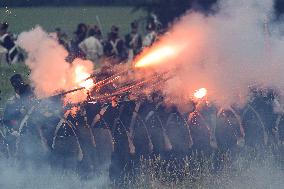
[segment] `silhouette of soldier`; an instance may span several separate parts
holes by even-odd
[[[74,31],[74,36],[72,40],[71,41],[70,45],[70,49],[68,57],[65,59],[69,62],[73,62],[75,58],[85,58],[86,55],[80,50],[79,45],[87,36],[88,28],[87,24],[81,23],[80,24],[79,23],[75,32]]]
[[[103,54],[103,47],[100,41],[96,37],[97,34],[95,29],[93,28],[91,28],[88,33],[88,37],[85,39],[80,43],[79,44],[79,48],[83,51],[86,56],[87,59],[92,61],[95,65],[98,65],[100,60],[100,58]]]
[[[31,87],[27,84],[24,81],[20,74],[14,74],[10,79],[11,84],[14,89],[15,95],[9,99],[6,105],[4,112],[4,124],[7,131],[7,142],[9,146],[10,156],[19,159],[21,154],[22,146],[20,146],[22,134],[27,130],[28,122],[34,112],[34,108],[33,103],[34,96]]]
[[[126,60],[128,55],[126,50],[124,41],[119,37],[119,29],[117,26],[113,26],[111,27],[111,31],[108,35],[108,39],[105,44],[104,47],[104,53],[107,57],[111,59],[112,64],[117,64],[121,63]]]
[[[14,64],[21,60],[23,60],[23,56],[19,51],[19,50],[16,45],[13,38],[8,32],[9,24],[6,22],[0,24],[0,45],[6,49],[7,49],[6,60],[9,64]]]
[[[134,57],[141,52],[142,46],[142,38],[140,34],[138,32],[138,24],[136,22],[132,22],[131,25],[131,32],[125,36],[125,44],[128,49],[129,53],[128,54],[128,58],[132,60],[133,58]]]

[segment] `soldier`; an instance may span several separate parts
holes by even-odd
[[[78,128],[73,123],[73,117],[67,112],[63,115],[59,115],[63,113],[60,113],[58,116],[60,119],[55,128],[53,136],[52,144],[52,148],[51,165],[52,167],[62,171],[69,170],[74,171],[78,168],[78,164],[83,158],[83,154],[81,146],[79,140],[78,136],[77,131]]]
[[[100,42],[101,43],[102,43],[103,45],[104,41],[101,29],[100,30],[99,26],[96,25],[92,28],[95,30],[95,34],[96,40],[97,38]]]
[[[70,45],[70,49],[68,57],[65,59],[69,62],[73,62],[75,58],[85,58],[85,54],[80,50],[79,45],[87,36],[88,28],[87,24],[81,23],[79,25],[78,23],[77,29],[74,33],[74,37],[71,41]]]
[[[6,22],[0,24],[0,45],[6,49],[7,49],[6,60],[9,64],[14,64],[18,62],[19,60],[23,60],[23,56],[19,51],[19,50],[16,45],[12,36],[8,33],[8,30],[9,24]]]
[[[0,117],[0,160],[3,159],[8,159],[9,157],[9,152],[8,145],[6,140],[5,131],[3,120]]]
[[[78,162],[78,169],[79,175],[83,178],[88,178],[92,176],[93,176],[95,169],[94,159],[95,147],[96,147],[95,140],[94,136],[87,119],[85,107],[81,106],[78,110],[75,115],[69,116],[68,120],[75,126],[75,133],[77,137],[77,139],[78,149],[82,151],[82,160]]]
[[[190,141],[191,139],[189,133],[187,124],[184,119],[182,114],[178,111],[177,107],[173,105],[169,105],[166,109],[168,116],[165,126],[166,130],[167,133],[171,142],[172,146],[173,155],[177,157],[183,157],[188,154],[189,151],[191,146],[190,145]]]
[[[116,26],[112,26],[111,29],[111,31],[108,36],[108,39],[105,44],[104,49],[104,53],[107,57],[112,59],[112,64],[118,64],[126,60],[128,55],[127,54],[124,42],[119,36],[119,28]]]
[[[48,120],[47,114],[44,109],[44,107],[39,107],[39,105],[35,108],[38,110],[33,112],[27,120],[25,126],[21,130],[17,139],[17,157],[21,166],[25,167],[26,166],[32,166],[37,168],[41,167],[47,163],[51,150],[50,139],[51,141],[52,137],[47,131],[50,131],[49,128],[53,128],[52,125],[47,125],[46,119]]]
[[[244,135],[243,127],[242,126],[240,117],[235,113],[233,109],[220,109],[220,110],[217,115],[217,123],[216,127],[215,132],[218,148],[220,150],[223,152],[231,151],[235,151],[238,145],[240,145],[240,141],[243,139]]]
[[[152,110],[147,114],[145,122],[150,134],[152,143],[153,143],[153,154],[156,155],[164,156],[166,152],[168,152],[172,150],[172,145],[168,135],[166,132],[165,128],[166,120],[162,118],[167,117],[166,106],[163,102],[163,98],[161,97],[159,93],[153,93],[152,96],[152,104],[153,102]]]
[[[146,28],[147,33],[143,40],[143,47],[146,48],[144,47],[149,47],[156,41],[157,37],[156,26],[154,22],[149,22],[146,27]]]
[[[70,49],[68,39],[68,38],[67,34],[61,31],[61,28],[57,28],[55,29],[56,35],[56,37],[59,44],[62,45],[68,52]]]
[[[200,153],[200,152],[204,153],[208,155],[212,152],[211,141],[211,132],[209,124],[203,116],[198,110],[196,110],[189,114],[189,120],[190,130],[193,142],[192,150],[195,152]]]
[[[137,55],[141,52],[142,46],[142,38],[140,34],[138,32],[138,24],[136,22],[132,22],[131,25],[131,32],[125,36],[125,42],[126,46],[128,49],[129,50],[128,57],[130,61]]]
[[[7,129],[7,142],[9,146],[10,155],[14,157],[15,157],[16,153],[16,141],[24,126],[26,126],[28,120],[34,109],[33,107],[30,107],[32,98],[33,98],[33,93],[31,87],[25,83],[21,75],[19,74],[14,74],[10,79],[11,84],[13,87],[15,91],[15,95],[9,99],[6,105],[4,113],[4,117],[3,121],[6,129]]]
[[[148,158],[152,152],[153,148],[153,144],[151,140],[151,135],[150,137],[149,131],[145,123],[145,119],[147,115],[151,110],[152,109],[151,104],[148,99],[147,100],[145,97],[141,97],[135,101],[135,104],[130,124],[130,134],[133,139],[133,141],[135,148],[135,157],[136,161],[138,161],[142,158]]]
[[[82,41],[79,45],[79,48],[83,51],[86,56],[86,58],[92,61],[95,65],[99,65],[100,63],[100,58],[103,54],[103,47],[101,43],[95,36],[96,36],[96,32],[95,29],[92,28],[89,30],[88,37]]]
[[[276,126],[277,114],[274,110],[276,100],[278,95],[275,90],[271,89],[267,89],[264,98],[263,103],[259,108],[258,106],[258,111],[264,123],[266,132],[267,132],[268,137],[267,140],[268,145],[273,145],[277,144],[277,139],[278,135]]]
[[[284,147],[284,117],[282,112],[281,116],[280,114],[276,123],[279,135],[279,143],[282,148]]]
[[[267,144],[267,133],[266,133],[264,124],[259,114],[254,107],[252,107],[249,103],[245,108],[245,109],[242,115],[242,124],[244,129],[245,137],[244,137],[246,145],[252,147],[264,147],[265,144]]]
[[[243,112],[243,125],[245,133],[245,143],[249,146],[263,148],[266,144],[271,145],[275,140],[274,132],[276,124],[277,115],[273,112],[273,104],[274,96],[272,91],[268,90],[259,89],[255,89],[254,93],[250,102],[248,103]]]
[[[104,119],[104,115],[108,106],[108,104],[104,104],[103,102],[97,102],[95,103],[89,103],[85,105],[85,108],[88,125],[90,126],[92,133],[93,133],[95,150],[92,158],[93,158],[94,171],[99,174],[103,173],[104,174],[108,172],[111,160],[111,154],[113,151],[113,144],[111,132],[109,127],[105,121]]]
[[[124,108],[123,103],[119,103],[117,98],[115,96],[112,100],[111,104],[106,111],[104,115],[104,119],[111,129],[114,146],[114,150],[112,154],[110,167],[109,172],[110,179],[116,184],[114,185],[119,185],[123,184],[123,181],[124,177],[128,172],[130,167],[131,149],[132,148],[127,129],[126,127],[120,118],[124,110]]]

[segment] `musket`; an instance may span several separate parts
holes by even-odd
[[[39,98],[38,103],[36,103],[31,107],[22,120],[20,124],[19,129],[17,133],[19,136],[22,132],[22,131],[26,124],[31,114],[37,109],[39,104],[44,100],[50,99],[54,99],[59,98],[68,94],[81,90],[85,89],[84,87],[80,87],[80,88],[75,89],[60,93],[61,94],[54,95],[46,98],[40,99]]]
[[[54,95],[41,99],[40,98],[40,102],[41,100],[54,99],[62,97],[67,95],[68,94],[72,93],[82,90],[86,89],[84,88],[86,87],[81,87],[79,88],[78,88],[67,91]]]

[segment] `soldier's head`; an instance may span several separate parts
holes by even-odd
[[[272,101],[277,98],[278,94],[276,93],[278,92],[272,89],[268,89],[265,96],[265,100],[268,101]]]
[[[155,23],[150,21],[150,22],[147,23],[146,29],[148,32],[155,31],[156,30],[156,26]]]
[[[151,94],[152,100],[154,103],[158,103],[162,101],[163,101],[163,97],[161,92],[160,91],[156,91]]]
[[[14,75],[10,78],[11,85],[13,86],[13,87],[15,91],[15,92],[19,94],[21,90],[25,85],[25,83],[21,75],[20,74],[16,74]]]
[[[75,30],[75,34],[79,35],[78,34],[86,33],[88,29],[88,26],[86,24],[82,23],[81,23],[79,24],[78,24],[76,32]]]
[[[98,28],[100,27],[96,25],[92,28],[95,30],[95,36],[100,39],[101,37],[102,39],[102,33],[100,28]]]
[[[111,28],[110,37],[113,38],[117,38],[119,34],[119,28],[117,26],[113,25]]]
[[[6,33],[7,33],[9,25],[7,22],[4,22],[0,24],[0,35],[2,35]]]
[[[96,36],[96,32],[94,28],[90,28],[88,34],[89,38],[91,36]]]
[[[132,22],[131,25],[131,32],[133,33],[137,33],[138,31],[138,23],[136,22]]]
[[[56,33],[61,33],[61,28],[60,27],[56,27],[55,30]]]

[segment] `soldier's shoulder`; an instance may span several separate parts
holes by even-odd
[[[7,105],[14,104],[16,102],[17,98],[16,96],[12,96],[9,98],[8,99],[6,103]]]

